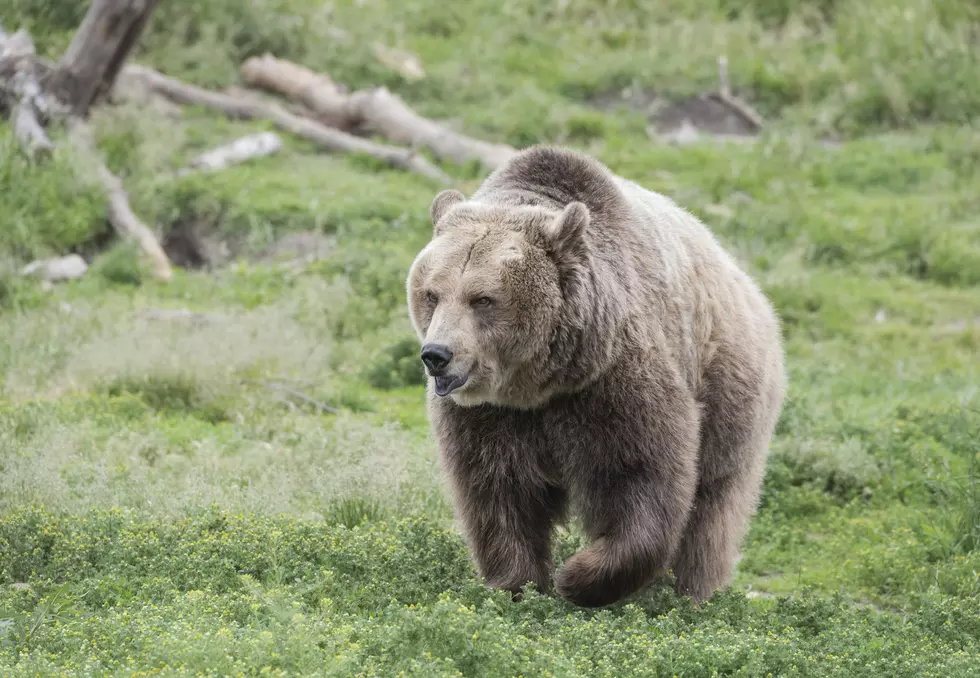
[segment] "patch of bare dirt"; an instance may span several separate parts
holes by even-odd
[[[645,116],[649,122],[649,131],[651,135],[665,138],[678,143],[690,142],[702,137],[741,140],[750,140],[757,135],[757,127],[740,112],[717,98],[712,92],[674,101],[664,98],[651,91],[636,87],[628,88],[600,93],[587,100],[590,105],[600,110],[610,112],[623,107]]]
[[[301,265],[329,256],[336,249],[336,242],[333,236],[313,231],[303,231],[284,234],[270,245],[258,250],[245,242],[244,238],[219,234],[217,223],[221,217],[201,218],[190,216],[174,224],[162,239],[161,244],[168,257],[174,265],[191,270],[210,270],[228,263],[234,259],[243,258],[259,263]]]
[[[229,245],[212,235],[212,225],[203,223],[196,219],[186,219],[175,224],[167,233],[160,244],[172,263],[182,268],[195,270],[209,268],[220,265],[230,260],[234,254]]]

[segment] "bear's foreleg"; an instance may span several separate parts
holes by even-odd
[[[467,498],[459,504],[457,515],[463,524],[476,567],[488,586],[508,591],[518,597],[527,582],[533,582],[539,592],[548,592],[552,567],[551,546],[552,528],[564,507],[564,493],[558,488],[540,488],[521,486],[518,478],[513,478],[508,482],[493,489],[487,487],[482,491],[471,486]]]
[[[540,593],[548,591],[553,567],[551,545],[552,527],[563,518],[567,502],[565,490],[549,480],[534,452],[513,429],[513,424],[506,422],[501,426],[477,431],[462,427],[443,427],[442,458],[457,518],[463,529],[476,568],[489,586],[509,591],[519,597],[527,582],[533,582]]]

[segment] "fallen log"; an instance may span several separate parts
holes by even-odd
[[[83,120],[77,118],[71,118],[68,123],[69,137],[72,143],[81,156],[93,165],[98,179],[108,193],[108,220],[118,235],[124,239],[135,239],[152,263],[154,276],[163,281],[171,281],[173,274],[169,259],[152,231],[137,216],[132,209],[121,180],[107,168],[98,153],[90,130]]]
[[[346,131],[354,131],[363,123],[351,107],[349,96],[344,87],[338,84],[325,74],[318,74],[304,67],[285,60],[280,60],[268,54],[262,57],[254,57],[245,61],[240,68],[243,81],[246,85],[278,93],[312,111],[317,119],[329,126]]]
[[[399,97],[383,87],[368,89],[349,94],[329,77],[297,64],[267,54],[245,60],[240,70],[244,82],[248,85],[276,92],[309,108],[320,120],[340,129],[351,130],[364,128],[382,135],[391,141],[408,145],[414,148],[427,147],[438,159],[446,159],[459,164],[475,160],[490,168],[495,168],[513,156],[517,151],[508,145],[485,142],[463,135],[418,114]]]
[[[178,171],[176,175],[181,176],[198,171],[217,171],[232,165],[240,164],[254,158],[270,155],[279,151],[283,146],[283,142],[279,136],[271,132],[263,132],[258,134],[248,135],[199,155],[188,163],[188,166]]]
[[[251,120],[268,120],[281,129],[310,141],[330,151],[365,154],[391,166],[415,172],[444,185],[449,185],[453,183],[451,178],[414,151],[381,144],[354,136],[316,121],[292,114],[276,104],[211,91],[187,84],[143,66],[127,65],[124,70],[124,76],[140,81],[154,91],[178,103],[201,106],[219,111],[232,118]]]

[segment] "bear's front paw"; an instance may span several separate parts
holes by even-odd
[[[573,555],[555,575],[555,588],[559,595],[571,603],[581,607],[599,607],[615,603],[622,595],[614,579],[602,574],[600,553],[594,547]]]

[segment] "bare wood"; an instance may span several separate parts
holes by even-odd
[[[271,132],[263,132],[258,134],[248,135],[204,153],[191,160],[187,167],[178,172],[178,177],[197,171],[217,171],[232,165],[240,164],[254,158],[270,155],[279,151],[283,146],[283,142],[279,136]]]
[[[495,168],[516,155],[516,150],[508,145],[485,142],[456,132],[445,126],[421,116],[411,108],[399,97],[383,87],[354,93],[351,97],[352,106],[368,127],[392,141],[431,150],[436,157],[460,164],[476,159],[486,167]]]
[[[41,85],[43,75],[50,73],[52,80],[57,80],[59,71],[51,73],[49,67],[37,58],[33,42],[27,32],[22,30],[11,36],[0,29],[0,94],[11,112],[17,136],[27,149],[49,151],[54,147],[42,127],[42,122],[53,117],[64,117],[70,112],[55,96],[51,96]],[[108,217],[112,226],[122,237],[136,239],[153,263],[154,274],[158,279],[169,280],[173,277],[170,262],[153,233],[133,212],[120,179],[109,171],[100,158],[90,131],[82,119],[75,116],[68,116],[69,139],[81,155],[90,160],[100,181],[108,193]],[[110,0],[97,0],[89,14],[89,20],[97,7],[105,7]],[[148,13],[156,0],[146,0],[140,6]],[[69,65],[76,62],[66,57],[73,52],[71,47],[65,56]],[[79,40],[80,46],[75,48],[83,51],[85,40]],[[106,68],[119,68],[110,62]],[[119,52],[120,58],[125,59],[125,52]],[[95,52],[105,45],[96,45]],[[89,32],[98,30],[89,26]],[[67,71],[60,71],[61,78]]]
[[[327,125],[346,131],[354,130],[360,124],[350,106],[349,96],[343,87],[324,74],[318,74],[302,66],[266,54],[260,57],[254,57],[245,61],[240,68],[242,79],[246,85],[280,93],[311,110],[320,121]]]
[[[726,95],[720,92],[716,92],[709,95],[728,107],[741,117],[752,126],[755,131],[761,130],[764,126],[764,121],[762,117],[752,106],[733,95]]]
[[[29,102],[21,101],[14,106],[11,117],[16,138],[24,151],[31,156],[48,156],[54,151],[54,145],[48,137],[44,129],[39,122]]]
[[[153,90],[181,104],[202,106],[220,111],[229,117],[251,120],[268,120],[281,129],[311,141],[328,150],[350,153],[363,153],[395,167],[415,172],[445,185],[452,185],[452,179],[420,155],[415,152],[362,139],[342,131],[328,127],[319,122],[295,115],[275,104],[232,96],[207,90],[183,83],[146,67],[127,65],[124,70],[124,74],[143,81]]]
[[[417,55],[407,51],[389,47],[377,42],[373,44],[373,52],[378,62],[393,70],[407,80],[419,80],[425,78],[425,72],[421,62]]]
[[[723,55],[718,57],[719,83],[719,92],[722,96],[727,97],[731,95],[730,85],[728,73],[728,62],[726,56]]]
[[[71,107],[75,115],[84,117],[94,102],[110,91],[129,53],[135,45],[143,31],[158,0],[94,0],[48,84],[48,89]]]
[[[94,165],[97,177],[107,191],[109,200],[108,215],[110,223],[120,237],[136,240],[143,251],[151,260],[155,277],[164,281],[171,281],[173,274],[169,260],[152,231],[133,212],[121,180],[108,169],[99,157],[91,132],[85,122],[78,118],[71,118],[68,124],[71,140],[78,151]]]
[[[28,33],[22,29],[10,36],[0,27],[0,91],[4,105],[9,111],[16,138],[24,151],[30,156],[50,154],[54,147],[41,124],[43,117],[52,114],[58,103],[50,100],[41,89],[38,80],[45,67],[37,58],[33,41]]]
[[[318,117],[333,125],[347,129],[366,128],[381,134],[393,142],[430,149],[438,158],[464,163],[475,159],[490,168],[496,167],[513,156],[517,151],[508,145],[483,142],[458,133],[440,124],[420,116],[399,97],[382,87],[348,94],[328,77],[297,64],[268,55],[251,58],[242,64],[241,73],[246,84],[279,93],[306,106]]]
[[[41,92],[36,76],[35,46],[29,34],[21,29],[11,36],[0,28],[0,73],[5,74],[3,88],[5,106],[10,109],[10,115],[16,137],[23,150],[31,156],[50,153],[53,147],[38,119],[32,104],[32,99]]]
[[[708,95],[732,110],[752,126],[755,131],[761,130],[765,124],[762,117],[751,105],[732,94],[729,79],[727,57],[721,55],[718,59],[719,79],[719,90]]]

